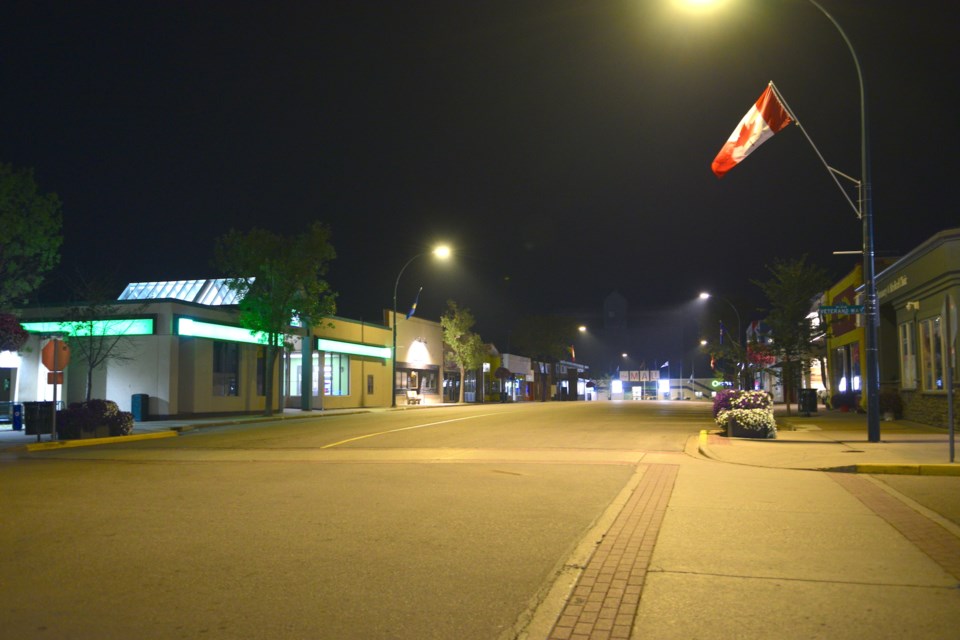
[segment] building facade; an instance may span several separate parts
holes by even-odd
[[[28,308],[19,313],[24,328],[31,334],[27,344],[18,354],[3,354],[4,375],[9,378],[14,402],[47,401],[75,402],[84,400],[90,379],[90,397],[113,400],[126,412],[140,403],[144,415],[155,418],[183,416],[259,413],[265,410],[266,338],[240,326],[234,302],[222,281],[180,281],[160,283],[131,283],[106,316],[83,323],[68,322],[69,310],[62,307]],[[273,385],[275,406],[312,409],[390,406],[390,329],[334,316],[308,331],[291,327],[291,333],[298,332],[280,352]],[[75,353],[56,386],[40,356],[43,345],[55,336],[65,340]],[[88,375],[80,341],[112,341],[113,355]],[[303,402],[304,354],[314,363],[307,377],[310,399]]]
[[[885,391],[895,391],[901,396],[904,418],[939,426],[947,426],[947,368],[952,366],[953,388],[957,386],[956,372],[957,360],[956,338],[958,321],[956,308],[960,300],[960,227],[936,234],[875,276],[880,310],[880,343],[879,354],[882,405]]]
[[[442,328],[440,323],[413,316],[409,318],[402,315],[396,315],[396,376],[394,382],[394,390],[397,407],[408,403],[408,394],[416,394],[419,404],[438,404],[445,402],[445,389],[455,381],[444,375],[444,357]],[[384,310],[385,324],[392,329],[394,320],[393,310]]]

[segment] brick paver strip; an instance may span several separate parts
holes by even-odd
[[[955,578],[960,579],[960,538],[936,522],[919,513],[868,480],[854,474],[842,473],[828,473],[832,478],[869,508],[886,521]]]
[[[656,540],[679,469],[677,465],[645,465],[644,475],[587,564],[549,637],[550,640],[629,640],[638,608],[646,574]]]

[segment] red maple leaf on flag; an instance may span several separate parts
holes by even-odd
[[[747,122],[742,126],[735,147],[743,147],[750,139],[756,124],[756,120],[752,120]]]

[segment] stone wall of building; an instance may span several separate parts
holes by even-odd
[[[904,419],[943,428],[947,428],[948,403],[945,395],[919,393],[915,391],[901,391],[904,407]],[[960,399],[955,394],[954,401],[954,428],[960,427],[960,421],[957,414],[960,413]]]

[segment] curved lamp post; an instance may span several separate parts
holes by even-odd
[[[861,159],[860,202],[859,211],[862,223],[863,276],[865,289],[865,333],[868,442],[880,442],[879,412],[878,305],[875,277],[875,255],[868,137],[865,87],[860,63],[854,47],[844,31],[834,17],[815,0],[809,0],[836,28],[851,53],[858,79],[860,98]]]
[[[445,245],[438,245],[430,252],[426,252],[415,255],[408,260],[400,270],[395,281],[395,285],[393,290],[392,325],[392,375],[390,385],[394,388],[391,392],[391,407],[396,407],[396,377],[397,333],[397,294],[399,282],[402,275],[408,266],[417,259],[429,253],[433,254],[437,258],[445,260],[449,258],[451,254],[451,249]]]
[[[861,174],[858,184],[860,201],[858,213],[862,223],[862,250],[865,308],[865,346],[868,442],[880,442],[878,333],[879,319],[875,272],[875,254],[869,150],[865,85],[860,62],[855,49],[839,22],[816,0],[807,0],[825,16],[836,29],[850,52],[857,75],[860,100],[860,152]],[[711,4],[712,0],[687,0],[690,6],[701,6]]]
[[[741,317],[736,307],[727,299],[721,296],[714,296],[708,292],[701,292],[698,297],[702,300],[706,300],[714,297],[727,303],[734,312],[737,319],[737,336],[735,342],[739,348],[744,344],[741,342],[742,332],[742,328]],[[742,368],[742,362],[738,364],[737,386],[739,389],[742,385],[742,376],[743,366]]]

